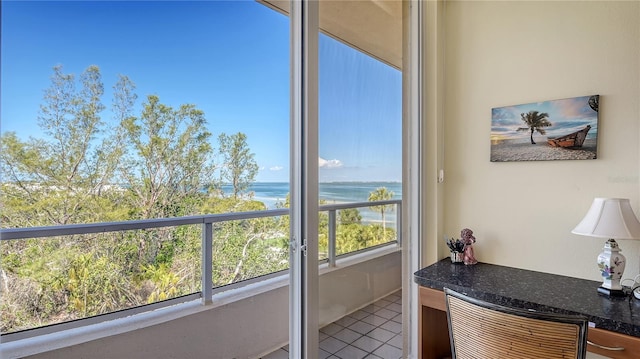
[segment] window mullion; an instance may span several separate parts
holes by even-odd
[[[290,175],[291,197],[291,243],[290,328],[290,350],[289,354],[291,358],[317,358],[318,352],[318,54],[318,1],[291,1],[291,8],[291,98],[291,171]]]

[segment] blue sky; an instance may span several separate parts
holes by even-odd
[[[535,111],[548,114],[548,119],[553,125],[545,128],[546,134],[544,137],[552,138],[572,133],[585,127],[591,125],[587,138],[593,138],[597,137],[598,127],[598,113],[591,108],[589,104],[589,100],[591,96],[582,96],[573,98],[554,100],[542,102],[509,106],[492,109],[492,122],[491,135],[492,141],[511,139],[520,139],[524,141],[528,141],[530,137],[530,131],[517,131],[518,128],[526,127],[521,118],[521,114],[531,111]],[[534,138],[543,136],[536,132]]]
[[[158,95],[161,102],[174,107],[189,103],[204,111],[216,146],[219,133],[244,133],[260,167],[257,181],[289,181],[289,18],[253,1],[141,2],[117,1],[22,2],[2,1],[0,122],[2,131],[15,131],[20,138],[42,137],[36,121],[44,90],[49,87],[54,65],[62,65],[64,73],[80,74],[90,65],[99,65],[105,87],[103,102],[109,109],[112,100],[111,89],[120,74],[126,75],[137,85],[138,107],[151,94]],[[400,181],[401,175],[401,72],[322,35],[320,41],[320,181]],[[111,121],[109,110],[102,113],[104,121]]]

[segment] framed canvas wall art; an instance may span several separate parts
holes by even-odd
[[[502,107],[492,109],[491,136],[491,162],[519,161],[574,160],[597,159],[597,147],[599,95],[578,97]]]

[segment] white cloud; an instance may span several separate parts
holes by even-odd
[[[269,170],[272,171],[280,171],[284,168],[281,166],[272,166],[274,167],[270,167]]]
[[[331,160],[327,160],[320,157],[319,160],[319,167],[321,168],[325,168],[329,169],[342,167],[343,163],[339,160],[335,159]]]

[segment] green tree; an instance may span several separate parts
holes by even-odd
[[[90,66],[77,78],[72,74],[64,74],[61,66],[55,66],[51,78],[51,85],[45,91],[37,120],[43,134],[42,138],[21,140],[12,132],[1,137],[0,163],[4,181],[0,195],[3,204],[2,223],[4,227],[26,227],[107,221],[128,220],[129,210],[122,199],[123,193],[111,184],[120,153],[118,147],[114,145],[112,133],[100,116],[105,107],[102,103],[103,85],[98,66]],[[123,308],[136,295],[129,295],[127,277],[122,269],[130,268],[126,248],[119,247],[123,241],[98,239],[91,235],[26,240],[4,241],[0,245],[3,259],[2,274],[4,289],[16,294],[4,297],[0,306],[2,317],[18,308],[11,322],[2,322],[2,330],[28,328],[50,323],[54,320],[67,320]]]
[[[517,129],[517,131],[530,131],[530,140],[531,144],[536,144],[533,138],[533,134],[537,131],[541,135],[545,135],[547,131],[543,128],[546,127],[552,126],[552,124],[547,117],[550,116],[546,113],[541,113],[537,111],[533,110],[526,113],[521,113],[521,120],[525,123],[527,127],[522,127]]]
[[[4,227],[19,227],[180,216],[198,213],[220,213],[265,210],[262,202],[239,198],[255,178],[258,167],[242,133],[224,137],[226,161],[230,165],[228,175],[238,174],[234,186],[234,198],[221,198],[212,190],[215,167],[204,113],[191,105],[182,105],[177,109],[161,104],[158,96],[148,96],[140,112],[136,108],[135,84],[126,76],[120,76],[113,89],[112,114],[118,129],[113,133],[101,119],[103,87],[98,67],[92,65],[79,77],[63,74],[61,66],[54,68],[51,87],[46,91],[38,122],[46,137],[24,141],[11,132],[1,137],[0,163],[5,180],[0,191],[3,208],[0,214]],[[8,332],[104,313],[194,292],[200,289],[200,229],[196,226],[177,227],[2,242],[0,248],[3,263],[0,269],[0,290],[5,294],[0,302],[1,331]],[[219,223],[214,226],[214,280],[216,285],[229,283],[288,268],[288,216]],[[360,216],[346,213],[343,220],[353,222]]]
[[[125,273],[121,271],[120,264],[111,256],[106,253],[101,254],[95,253],[77,253],[70,264],[66,276],[62,277],[63,281],[59,283],[66,294],[69,305],[82,317],[101,314],[120,309],[125,306],[133,304],[126,302],[135,296],[128,291],[131,286]]]
[[[214,262],[214,286],[224,285],[288,268],[288,231],[283,227],[281,218],[260,218],[225,222],[214,224],[213,249],[214,257],[218,258]],[[210,199],[205,211],[212,213],[242,212],[264,210],[265,206],[262,202],[250,200],[229,198],[218,199]]]
[[[118,141],[124,149],[123,161],[119,172],[131,194],[131,208],[135,209],[132,218],[165,218],[197,214],[205,198],[204,189],[211,188],[215,166],[212,161],[212,147],[209,142],[211,135],[207,128],[207,123],[203,112],[193,105],[185,104],[176,109],[161,103],[158,96],[149,94],[139,117],[124,117],[128,112],[127,106],[131,104],[130,92],[122,90],[121,112],[123,118]],[[154,262],[158,253],[172,254],[175,244],[174,231],[167,229],[162,231],[145,233],[138,236],[139,246],[139,258]],[[166,256],[161,259],[169,263],[172,259],[172,255]],[[120,84],[127,86],[128,81],[121,79]],[[162,248],[167,245],[172,248]]]
[[[247,190],[254,180],[259,168],[255,160],[253,152],[251,153],[246,140],[247,138],[245,134],[239,132],[230,136],[223,133],[219,136],[220,153],[223,158],[223,162],[220,171],[222,180],[233,185],[233,197],[237,199],[240,193]]]
[[[113,87],[113,100],[112,104],[114,116],[114,119],[118,124],[133,116],[134,106],[138,97],[136,93],[135,94],[136,86],[134,82],[124,75],[118,75],[118,80]]]
[[[198,209],[204,198],[202,191],[213,186],[211,180],[216,166],[212,163],[212,147],[209,142],[211,134],[206,128],[207,122],[202,111],[189,104],[182,105],[176,110],[169,106],[162,104],[157,95],[149,95],[140,117],[126,117],[121,123],[120,142],[126,151],[120,173],[125,180],[129,190],[134,193],[132,207],[138,209],[138,218],[162,218],[193,214]]]
[[[369,194],[368,201],[372,202],[377,201],[383,201],[392,199],[394,192],[390,191],[385,187],[380,187],[373,191]],[[383,234],[386,233],[385,212],[392,209],[394,205],[383,205],[381,206],[371,206],[370,209],[377,212],[381,213],[382,222]]]
[[[347,208],[349,209],[344,209],[339,211],[338,213],[339,217],[338,219],[339,223],[343,225],[352,224],[360,224],[362,219],[362,217],[358,209],[356,208]]]
[[[161,263],[156,266],[154,265],[149,265],[144,267],[145,274],[153,285],[154,289],[147,299],[147,303],[151,303],[176,297],[180,293],[178,289],[180,279],[165,263]]]
[[[92,222],[112,219],[104,209],[106,204],[101,195],[107,189],[112,176],[117,155],[108,139],[108,130],[99,115],[105,108],[101,101],[103,86],[98,66],[89,66],[79,77],[79,89],[73,74],[63,74],[61,66],[55,66],[50,86],[45,92],[37,123],[47,138],[22,140],[10,132],[3,135],[0,142],[0,163],[5,183],[2,198],[6,210],[2,211],[2,225],[20,227]]]

